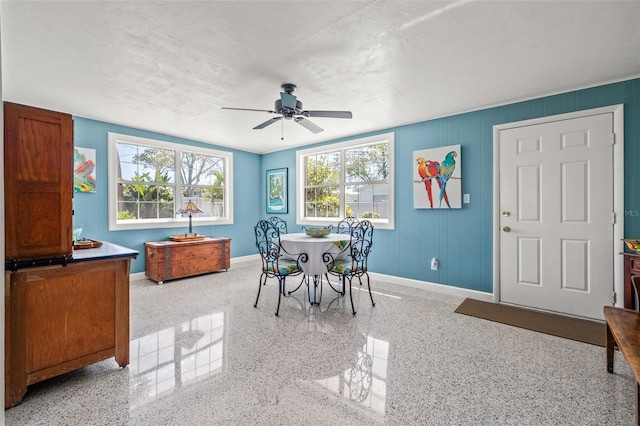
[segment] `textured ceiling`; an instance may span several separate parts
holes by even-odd
[[[339,138],[514,101],[640,76],[640,1],[379,1],[40,1],[1,1],[2,83],[5,100],[67,112],[71,114],[260,153]],[[315,135],[289,119],[258,131],[251,128],[273,116],[266,113],[222,110],[222,106],[272,110],[282,83],[296,83],[296,94],[308,110],[352,110],[354,119],[312,118],[325,131]]]

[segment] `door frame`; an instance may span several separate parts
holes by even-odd
[[[622,251],[616,242],[624,239],[624,104],[618,104],[609,106],[556,115],[502,124],[494,125],[493,146],[494,150],[493,161],[493,303],[500,302],[500,216],[500,131],[513,128],[535,125],[608,113],[613,113],[613,130],[615,137],[615,142],[613,146],[613,197],[615,220],[613,228],[613,276],[613,290],[616,294],[616,303],[611,302],[613,306],[624,306],[623,257],[618,254]]]

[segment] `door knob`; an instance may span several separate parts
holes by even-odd
[[[506,217],[510,216],[510,211],[505,210],[505,211],[502,212],[502,214],[505,218]]]
[[[503,231],[506,232],[510,232],[510,228],[509,226],[505,226],[504,228],[503,226]]]

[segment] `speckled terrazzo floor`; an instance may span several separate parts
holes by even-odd
[[[354,291],[357,316],[352,316],[349,302],[326,288],[320,308],[310,307],[302,291],[284,299],[279,318],[274,316],[277,298],[277,283],[265,287],[257,309],[253,307],[259,271],[257,262],[234,265],[229,271],[157,285],[149,280],[131,281],[131,364],[123,370],[111,359],[29,387],[22,404],[4,412],[6,425],[450,425],[630,425],[635,423],[635,383],[625,361],[616,353],[616,375],[606,373],[604,348],[555,337],[453,313],[462,298],[372,281],[376,306],[372,308],[366,291]]]

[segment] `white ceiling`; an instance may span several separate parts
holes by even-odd
[[[309,144],[564,91],[640,76],[640,1],[346,1],[1,1],[2,82],[4,100],[48,108],[94,119],[259,153]],[[273,116],[266,113],[222,110],[223,106],[271,110],[284,82],[297,84],[296,94],[308,110],[352,110],[353,120],[315,118],[311,119],[326,130],[315,135],[291,120],[256,131],[251,128]]]

